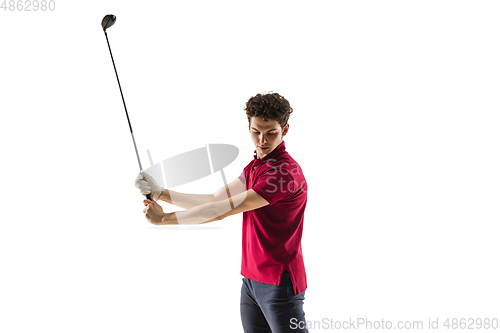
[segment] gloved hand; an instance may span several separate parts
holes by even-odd
[[[141,194],[145,195],[149,193],[151,193],[151,198],[156,201],[158,200],[161,194],[164,189],[157,184],[153,177],[143,170],[141,174],[140,172],[137,177],[135,182],[135,186],[140,189],[141,193]]]

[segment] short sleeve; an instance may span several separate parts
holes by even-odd
[[[245,183],[245,171],[243,171],[238,178],[244,185]]]
[[[269,205],[273,205],[275,203],[288,197],[289,194],[295,190],[295,183],[292,175],[287,172],[283,171],[284,172],[267,172],[260,176],[256,184],[251,188],[269,203]]]

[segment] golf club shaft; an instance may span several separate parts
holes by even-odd
[[[137,158],[139,163],[140,170],[142,173],[142,167],[135,140],[130,120],[129,118],[127,109],[122,90],[117,71],[114,60],[109,42],[106,31],[104,31],[106,38],[113,65],[116,76],[118,83],[121,95],[127,118],[134,145],[135,150]],[[151,200],[151,198],[150,194],[147,194],[146,197],[147,199]]]

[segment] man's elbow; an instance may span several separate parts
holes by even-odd
[[[214,201],[212,201],[205,204],[205,208],[203,209],[204,213],[203,216],[204,222],[200,223],[205,223],[212,222],[220,220],[218,202]]]
[[[197,224],[203,224],[217,221],[221,219],[218,215],[218,210],[215,202],[209,202],[199,207],[200,209],[199,211],[200,213]]]
[[[212,202],[210,205],[211,207],[210,212],[211,210],[211,217],[215,220],[219,221],[231,215],[235,214],[234,209],[230,203],[228,202],[232,202],[232,199],[226,199],[228,200]]]

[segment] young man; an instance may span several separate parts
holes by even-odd
[[[286,151],[283,139],[289,129],[288,119],[293,110],[287,100],[277,93],[256,94],[247,101],[245,109],[249,123],[249,129],[252,140],[256,148],[254,158],[245,168],[238,178],[211,195],[184,194],[160,188],[148,173],[139,174],[136,180],[136,187],[140,188],[142,194],[151,193],[152,200],[144,200],[146,217],[152,224],[196,224],[216,221],[243,211],[242,249],[242,260],[241,273],[244,277],[241,292],[240,308],[242,323],[245,332],[307,332],[303,303],[307,284],[301,246],[301,241],[307,196],[307,184],[301,169],[295,160]],[[160,205],[154,201],[158,199],[187,209],[179,212],[164,213]]]

